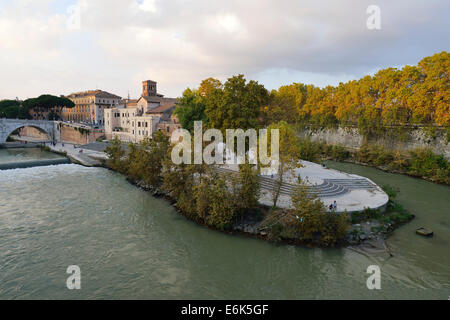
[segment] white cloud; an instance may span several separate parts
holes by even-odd
[[[0,69],[5,77],[13,80],[0,85],[0,97],[31,96],[47,90],[60,94],[78,90],[99,87],[124,96],[129,89],[134,96],[139,95],[141,79],[148,78],[159,81],[159,91],[174,96],[179,95],[185,87],[197,85],[204,78],[211,76],[224,79],[237,73],[245,73],[248,78],[254,77],[269,82],[272,87],[291,81],[322,84],[348,80],[349,76],[357,77],[380,67],[415,63],[424,56],[448,49],[450,24],[446,16],[450,3],[437,0],[418,0],[378,1],[382,17],[382,30],[372,32],[366,28],[366,8],[373,2],[368,0],[302,0],[271,1],[267,0],[230,0],[226,2],[203,0],[79,0],[75,3],[80,13],[80,28],[68,29],[66,9],[57,14],[48,8],[57,0],[18,0],[0,8],[0,41],[2,48],[0,55]]]
[[[243,27],[239,19],[236,15],[227,13],[223,15],[221,14],[215,17],[214,19],[215,24],[214,22],[216,28],[219,33],[223,33],[223,32],[231,34],[235,34],[243,31]]]
[[[144,11],[149,12],[155,13],[158,11],[157,8],[156,1],[154,0],[143,0],[141,4],[139,6],[140,9]]]

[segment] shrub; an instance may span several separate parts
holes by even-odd
[[[238,204],[240,210],[250,210],[256,208],[258,204],[260,193],[260,184],[258,174],[258,170],[253,166],[249,164],[240,164],[239,168],[238,188],[235,192],[237,196],[237,200]]]
[[[299,142],[300,157],[304,160],[313,162],[317,162],[320,160],[321,154],[322,153],[321,146],[319,143],[315,143],[308,139],[300,139]]]
[[[430,149],[419,148],[408,152],[411,158],[410,165],[408,169],[408,173],[414,176],[423,177],[428,177],[437,182],[446,183],[450,183],[450,163],[445,159],[443,155],[437,155],[433,153]]]
[[[215,178],[213,185],[211,187],[210,203],[210,207],[209,216],[207,220],[208,224],[212,225],[220,229],[228,229],[237,211],[237,207],[234,201],[232,193],[228,189],[226,182],[226,179],[222,176],[218,176],[220,177]]]
[[[293,210],[275,210],[268,215],[261,224],[262,228],[269,230],[269,238],[276,240],[280,238],[297,240],[315,243],[324,246],[331,246],[339,242],[344,239],[349,228],[348,215],[345,213],[337,214],[328,212],[325,206],[317,196],[309,192],[308,188],[303,182],[299,182],[299,185],[296,187],[291,196],[293,206]]]
[[[112,169],[122,173],[126,173],[127,170],[126,163],[122,158],[123,158],[125,154],[125,150],[122,147],[121,142],[118,138],[117,135],[112,141],[110,145],[105,149],[105,153],[108,155],[107,166],[108,166]]]
[[[342,161],[348,159],[350,156],[350,152],[342,146],[337,145],[333,145],[335,146],[332,146],[330,151],[329,152],[329,156],[331,156],[331,158],[337,161]]]
[[[395,187],[388,185],[383,185],[382,188],[388,196],[390,201],[393,201],[397,196],[400,191],[397,187]]]

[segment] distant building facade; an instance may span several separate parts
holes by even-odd
[[[111,139],[116,136],[122,141],[133,142],[138,142],[142,140],[146,137],[152,138],[155,131],[160,130],[167,134],[171,134],[172,132],[181,128],[177,118],[172,114],[177,104],[177,99],[173,98],[166,98],[161,94],[157,94],[157,83],[151,80],[147,80],[142,82],[142,96],[136,100],[123,100],[121,105],[115,108],[108,109],[104,111],[105,117],[105,133],[107,138]]]
[[[72,108],[63,107],[61,114],[62,120],[84,123],[103,126],[105,122],[104,119],[104,112],[109,109],[121,106],[122,100],[119,96],[100,90],[93,90],[84,92],[72,93],[66,97],[72,100],[76,105]]]

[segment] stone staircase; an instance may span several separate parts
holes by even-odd
[[[323,183],[319,185],[314,185],[309,187],[310,192],[313,193],[322,198],[339,196],[348,193],[352,190],[361,189],[367,189],[365,190],[375,189],[375,185],[366,179],[356,178],[352,179],[325,179]],[[272,191],[276,185],[276,179],[273,178],[260,176],[259,178],[262,190],[263,189]],[[280,191],[280,194],[285,195],[290,195],[295,187],[295,185],[283,181]],[[216,168],[217,171],[226,174],[238,174],[238,172],[232,170],[221,168]]]

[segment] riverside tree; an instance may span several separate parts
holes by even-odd
[[[270,133],[271,135],[271,130],[278,129],[279,131],[279,163],[277,173],[276,182],[272,191],[273,201],[273,207],[276,208],[279,197],[282,184],[286,178],[286,174],[289,173],[293,176],[295,175],[294,169],[302,167],[300,160],[300,150],[297,136],[291,125],[284,121],[280,121],[280,122],[272,124],[268,127],[268,141],[271,142]]]
[[[290,213],[290,217],[289,221],[291,226],[297,231],[301,239],[305,241],[317,241],[324,246],[330,246],[344,239],[348,231],[349,225],[347,214],[343,213],[337,214],[333,212],[328,212],[322,201],[318,198],[316,194],[312,193],[306,184],[299,177],[297,184],[292,193],[291,198],[293,209]]]
[[[275,121],[284,120],[291,123],[295,122],[314,127],[357,126],[363,135],[377,135],[386,132],[395,134],[408,126],[417,124],[431,126],[439,126],[448,127],[450,123],[450,88],[449,84],[450,54],[444,51],[421,60],[417,66],[406,66],[401,69],[393,68],[388,68],[380,70],[372,76],[366,76],[358,80],[353,80],[346,83],[340,83],[337,87],[329,86],[322,88],[296,83],[287,86],[283,86],[271,93],[272,100],[263,110],[264,122],[268,124]]]
[[[239,173],[237,181],[234,185],[238,187],[235,193],[237,196],[237,202],[240,210],[243,211],[255,209],[258,205],[259,198],[260,194],[260,184],[258,174],[258,168],[246,162],[247,163],[239,165]]]
[[[122,173],[126,173],[127,171],[126,163],[123,158],[125,155],[125,151],[122,147],[122,143],[121,142],[117,136],[116,135],[112,141],[111,141],[110,145],[106,147],[105,152],[108,156],[107,165],[112,169]]]
[[[15,118],[24,119],[30,119],[32,118],[28,111],[28,109],[22,106],[19,101],[15,100],[4,100],[0,101],[0,118],[4,118],[17,119]]]
[[[194,121],[201,121],[206,124],[207,122],[207,118],[205,114],[206,98],[199,91],[188,89],[184,91],[182,96],[179,100],[178,106],[175,110],[174,113],[178,118],[182,127],[193,133],[194,127]]]
[[[241,129],[245,130],[258,128],[261,107],[267,104],[269,100],[269,93],[264,86],[253,80],[247,82],[242,74],[228,79],[223,86],[210,91],[206,100],[206,104],[205,113],[207,117],[209,127],[218,129],[225,133],[225,129]]]

